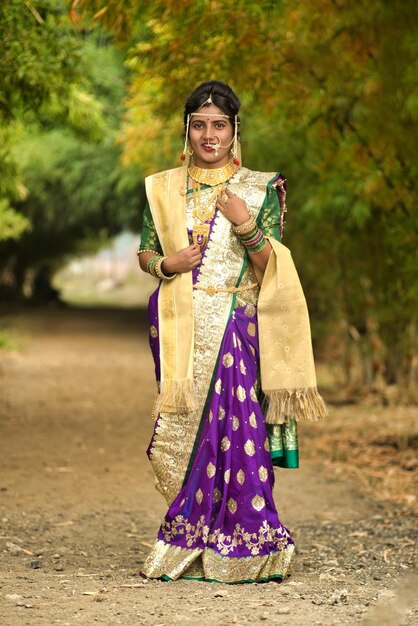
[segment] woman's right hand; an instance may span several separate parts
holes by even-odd
[[[184,273],[190,271],[198,266],[202,258],[200,247],[192,244],[167,257],[162,264],[162,270],[164,274]]]

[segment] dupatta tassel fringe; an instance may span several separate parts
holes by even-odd
[[[157,409],[159,413],[188,413],[192,411],[196,408],[196,399],[193,381],[189,379],[181,380],[169,380],[171,379],[163,381],[160,393],[157,400]]]
[[[316,386],[307,388],[274,390],[264,391],[268,404],[266,415],[266,423],[271,424],[282,424],[286,422],[288,418],[292,418],[297,421],[304,420],[317,420],[323,418],[328,414],[323,400]]]

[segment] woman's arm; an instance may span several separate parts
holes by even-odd
[[[199,246],[191,245],[190,246],[164,258],[161,268],[164,274],[168,276],[178,273],[183,273],[188,272],[199,265],[202,256]],[[144,272],[148,271],[147,265],[151,258],[155,257],[157,253],[150,251],[143,251],[139,250],[139,265]]]
[[[141,234],[141,243],[138,250],[138,259],[140,267],[144,272],[148,272],[148,263],[151,258],[158,256],[164,256],[148,203],[146,204],[143,216],[143,222]],[[163,273],[168,276],[178,273],[182,273],[190,271],[200,263],[201,257],[200,247],[191,245],[173,254],[166,257],[162,263],[161,268]]]
[[[252,265],[264,273],[265,271],[272,248],[272,247],[268,240],[260,252],[254,253],[249,252],[249,257],[251,261]]]
[[[226,188],[217,198],[217,207],[232,224],[236,227],[242,225],[250,219],[250,215],[247,208],[245,201],[239,197],[233,194]],[[270,243],[267,241],[261,250],[257,252],[248,252],[252,265],[264,273],[272,248]],[[228,200],[222,202],[222,197],[226,193]]]

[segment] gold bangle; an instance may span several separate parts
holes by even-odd
[[[162,266],[163,261],[167,259],[167,257],[160,257],[160,258],[155,264],[154,269],[156,274],[159,279],[164,280],[172,280],[176,275],[176,273],[173,274],[169,276],[164,274],[164,273],[161,266]]]
[[[239,235],[243,235],[249,232],[254,228],[256,224],[256,220],[252,215],[247,221],[242,224],[238,226],[233,226],[232,230],[235,234]]]
[[[138,256],[143,253],[148,252],[158,255],[160,254],[157,251],[149,249],[138,249],[138,251],[136,253],[137,257]]]

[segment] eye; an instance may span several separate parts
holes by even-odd
[[[216,124],[216,128],[221,129],[225,128],[225,123],[221,122],[217,122]]]
[[[203,124],[200,122],[196,122],[193,124],[193,128],[199,130],[203,128]]]

